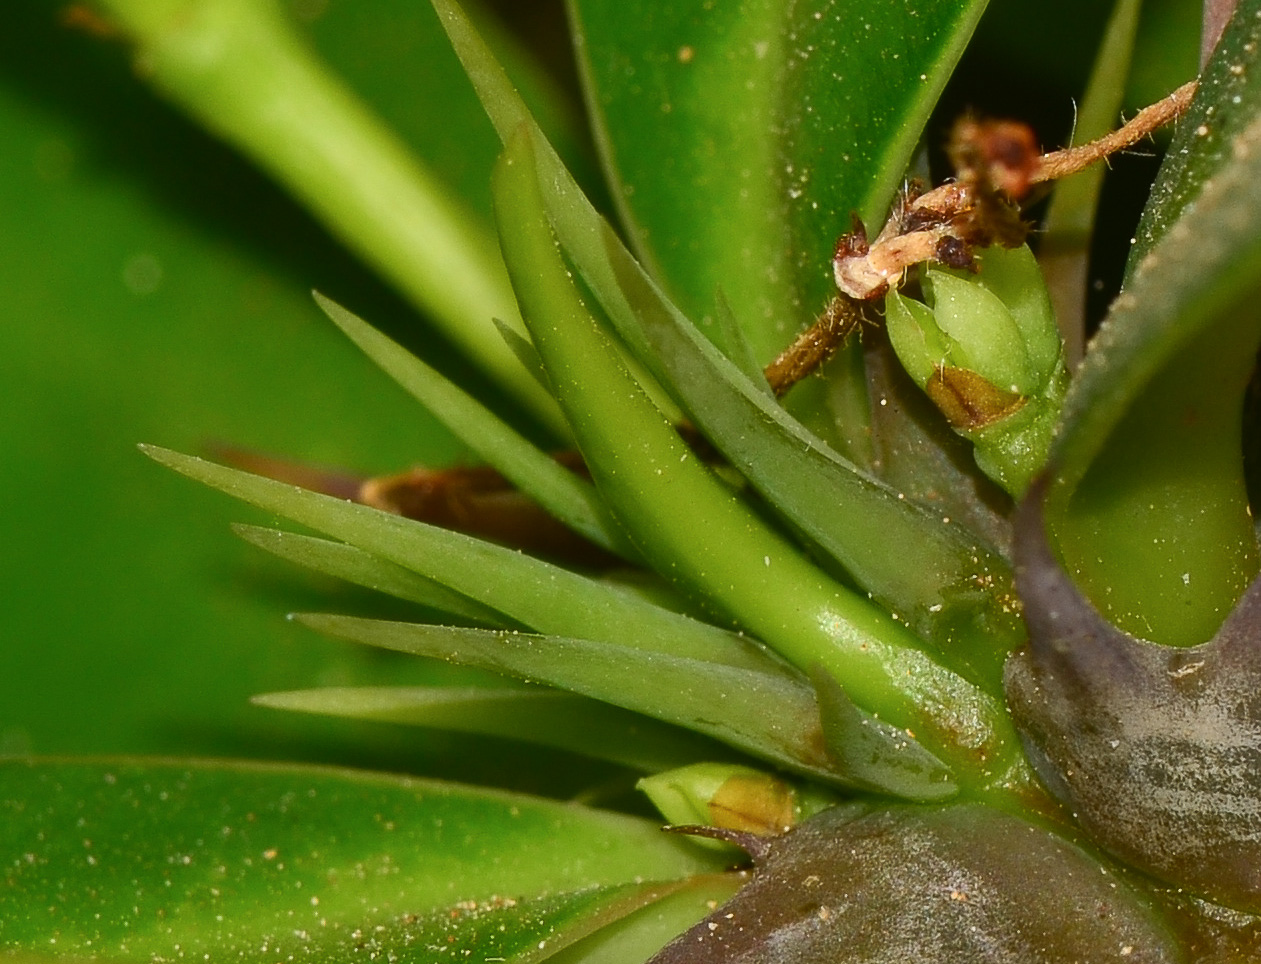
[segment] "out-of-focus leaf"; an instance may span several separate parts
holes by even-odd
[[[249,707],[248,696],[262,689],[341,683],[426,682],[424,674],[336,646],[302,645],[301,632],[276,616],[327,585],[222,537],[234,513],[154,471],[134,451],[135,441],[154,437],[193,451],[220,440],[333,465],[384,470],[417,459],[447,463],[460,452],[448,435],[344,344],[309,303],[314,283],[397,324],[412,317],[404,306],[331,242],[318,225],[238,160],[158,102],[136,82],[120,46],[59,25],[60,3],[15,3],[0,12],[0,243],[6,321],[0,328],[0,380],[9,403],[0,412],[0,524],[7,548],[0,561],[5,600],[0,614],[0,754],[121,752],[289,755],[344,752],[345,741],[327,740],[319,751],[303,741],[307,732],[331,733],[319,720],[290,720]],[[357,727],[363,758],[398,767],[435,763],[428,747],[415,742],[386,763],[393,736]]]
[[[96,0],[131,44],[147,81],[207,128],[243,152],[286,187],[337,236],[431,318],[442,331],[544,424],[563,434],[563,426],[551,400],[524,371],[496,333],[491,319],[516,320],[516,308],[490,233],[462,201],[447,190],[440,176],[419,158],[315,54],[276,0]]]
[[[719,744],[682,729],[661,724],[643,716],[572,693],[508,683],[498,687],[419,687],[327,688],[266,694],[255,698],[254,703],[277,709],[485,734],[538,743],[625,765],[648,774],[701,760],[722,759],[732,755]]]
[[[133,452],[137,439],[160,439],[190,451],[223,441],[335,466],[384,472],[417,461],[444,465],[466,453],[341,342],[309,303],[315,286],[376,320],[431,361],[450,353],[417,323],[416,315],[331,240],[320,226],[249,166],[152,96],[134,75],[124,44],[64,25],[83,5],[18,1],[0,12],[0,254],[7,320],[0,330],[0,382],[15,400],[0,413],[5,468],[0,474],[6,552],[0,564],[6,599],[0,624],[0,755],[40,752],[189,752],[350,759],[396,769],[474,763],[466,748],[444,756],[453,740],[409,734],[404,745],[389,728],[333,724],[250,708],[247,697],[260,690],[309,685],[433,682],[431,670],[335,644],[313,643],[276,613],[317,603],[367,608],[364,594],[294,570],[223,538],[225,526],[242,513],[151,471]],[[484,215],[489,207],[488,171],[500,147],[429,7],[404,0],[300,2],[289,4],[327,61],[469,204]],[[538,85],[515,67],[522,58],[492,38],[545,125],[555,113],[531,95]],[[509,780],[503,759],[492,768]]]
[[[1131,635],[1171,645],[1191,645],[1209,638],[1257,570],[1259,559],[1240,458],[1241,402],[1261,336],[1261,287],[1261,125],[1256,108],[1261,90],[1257,69],[1232,70],[1242,55],[1254,57],[1261,37],[1260,2],[1249,0],[1228,29],[1194,106],[1195,116],[1183,121],[1168,162],[1196,194],[1156,196],[1143,254],[1134,264],[1128,284],[1092,346],[1066,402],[1063,427],[1051,456],[1060,480],[1047,509],[1068,569],[1107,619]]]
[[[489,929],[515,954],[549,939],[564,944],[674,888],[672,882],[715,869],[712,857],[646,822],[574,806],[426,781],[286,766],[185,766],[120,762],[112,764],[5,764],[0,776],[0,950],[42,956],[147,961],[177,953],[211,959],[337,961],[356,953],[430,947],[436,955],[449,943],[487,939]],[[643,887],[640,881],[662,881],[660,888]]]
[[[606,162],[615,180],[615,199],[645,261],[690,317],[712,321],[719,287],[738,310],[760,362],[767,363],[817,311],[831,291],[829,260],[835,236],[848,229],[851,210],[876,225],[904,174],[924,123],[985,6],[984,0],[937,0],[911,5],[847,0],[822,7],[775,0],[745,0],[735,3],[570,0],[585,78]]]

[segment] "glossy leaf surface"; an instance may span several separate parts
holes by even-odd
[[[1203,152],[1215,172],[1201,185],[1195,200],[1134,265],[1125,293],[1115,302],[1066,399],[1063,425],[1051,456],[1061,483],[1051,494],[1048,512],[1063,554],[1080,585],[1109,621],[1137,636],[1166,644],[1193,645],[1210,638],[1259,565],[1240,452],[1242,398],[1261,334],[1257,279],[1261,260],[1261,229],[1256,218],[1261,131],[1255,110],[1257,70],[1233,74],[1235,44],[1261,41],[1261,4],[1243,4],[1210,72],[1231,76],[1228,86],[1206,81],[1196,98],[1201,111],[1213,106],[1215,122],[1231,133],[1229,155],[1212,161],[1220,146],[1196,133],[1195,118],[1182,125],[1169,162],[1177,170]],[[1168,200],[1157,200],[1153,209],[1173,211]]]
[[[983,10],[984,0],[873,4],[847,0],[824,3],[748,0],[732,3],[570,0],[587,90],[619,208],[645,261],[688,315],[698,320],[715,318],[715,292],[721,288],[745,327],[760,363],[767,363],[816,312],[830,292],[828,260],[836,236],[848,229],[851,210],[878,224],[904,173],[923,124]]]
[[[0,768],[0,881],[0,948],[43,955],[98,956],[106,960],[147,960],[174,952],[270,962],[278,955],[313,961],[344,960],[347,953],[470,943],[491,935],[513,954],[553,939],[569,941],[655,897],[640,881],[672,881],[713,870],[712,858],[640,821],[570,806],[416,780],[293,767],[182,766],[119,762],[115,764],[7,764]]]

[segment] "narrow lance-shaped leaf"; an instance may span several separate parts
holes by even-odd
[[[775,675],[789,673],[782,663],[751,642],[726,631],[661,608],[635,596],[532,557],[467,536],[159,448],[144,446],[141,450],[160,463],[222,491],[320,531],[440,583],[530,628],[656,650]]]
[[[698,735],[580,695],[539,687],[527,687],[513,683],[497,687],[335,687],[265,694],[254,699],[255,704],[278,709],[490,735],[549,746],[624,765],[648,774],[702,760],[719,760],[736,757],[728,748]]]
[[[410,353],[348,311],[318,293],[314,296],[322,309],[357,346],[488,463],[494,466],[511,482],[572,529],[603,548],[633,555],[622,534],[613,526],[591,484],[559,464],[466,393]]]
[[[704,734],[778,766],[837,785],[896,793],[911,799],[944,799],[957,792],[942,764],[912,741],[891,741],[885,728],[870,727],[872,750],[886,755],[888,769],[900,782],[873,780],[876,774],[836,764],[824,744],[813,691],[801,681],[773,678],[743,670],[570,638],[410,624],[325,615],[303,615],[300,620],[315,629],[359,642],[483,668],[575,692]]]
[[[505,626],[506,620],[497,610],[481,605],[435,581],[378,558],[347,544],[284,531],[237,524],[232,530],[241,538],[279,557],[328,575],[434,609],[460,619],[487,626]]]
[[[583,307],[552,238],[540,194],[531,133],[524,125],[497,167],[494,186],[505,257],[533,339],[599,489],[647,560],[671,579],[722,608],[731,617],[803,669],[819,664],[835,676],[859,705],[894,724],[913,730],[931,751],[947,761],[964,761],[985,779],[1010,765],[1014,748],[1007,720],[998,702],[927,657],[912,634],[867,599],[832,581],[779,533],[741,501],[690,452],[620,362],[609,341]]]

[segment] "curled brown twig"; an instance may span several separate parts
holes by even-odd
[[[1041,154],[1029,126],[1015,121],[984,121],[965,116],[955,125],[948,150],[956,172],[956,179],[926,192],[913,184],[900,196],[879,235],[870,242],[864,225],[856,216],[851,231],[839,237],[832,261],[838,292],[815,323],[766,368],[765,376],[778,396],[817,369],[859,325],[863,303],[874,302],[902,283],[909,268],[932,261],[963,270],[974,267],[973,252],[995,244],[1013,248],[1024,242],[1028,229],[1018,206],[1035,185],[1071,175],[1130,146],[1181,116],[1189,105],[1197,84],[1193,80],[1144,110],[1114,132],[1088,144]]]

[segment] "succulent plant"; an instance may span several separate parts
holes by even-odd
[[[269,708],[506,737],[606,762],[617,786],[637,781],[661,819],[622,799],[602,808],[445,782],[294,766],[126,760],[9,762],[0,767],[0,950],[16,959],[472,960],[533,962],[1232,961],[1261,957],[1261,735],[1258,556],[1242,441],[1261,329],[1261,84],[1255,81],[1261,2],[1240,2],[1191,87],[1157,109],[1182,115],[1131,247],[1124,285],[1078,366],[1081,325],[1064,306],[1085,293],[1064,280],[1062,244],[1081,265],[1099,189],[1093,173],[1061,182],[1028,248],[1031,189],[1115,147],[1041,156],[1024,126],[969,119],[954,129],[948,187],[901,187],[908,170],[928,171],[932,111],[986,6],[977,0],[863,10],[859,4],[568,4],[615,220],[594,204],[468,14],[452,0],[432,4],[502,144],[490,181],[498,245],[319,63],[277,6],[241,0],[103,0],[77,19],[125,37],[154,87],[269,171],[429,315],[496,386],[497,402],[481,399],[327,296],[315,301],[341,332],[486,464],[361,481],[236,452],[224,464],[145,445],[151,459],[306,529],[237,526],[238,536],[273,555],[402,601],[387,615],[299,614],[296,621],[325,635],[457,667],[423,686],[321,687],[259,696]],[[1082,140],[1104,135],[1119,109],[1139,4],[1119,0],[1082,111]],[[1206,37],[1224,11],[1206,3]]]

